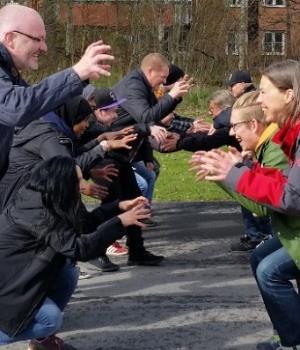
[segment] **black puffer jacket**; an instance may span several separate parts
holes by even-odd
[[[46,210],[42,204],[40,193],[22,187],[15,199],[15,203],[8,208],[0,217],[0,307],[0,329],[11,337],[15,336],[28,326],[41,304],[47,296],[52,283],[67,257],[72,261],[80,260],[85,261],[96,257],[114,241],[122,236],[124,228],[117,216],[111,217],[119,213],[117,202],[95,209],[94,212],[88,213],[81,204],[77,217],[81,217],[80,223],[75,228],[58,219],[46,214]]]

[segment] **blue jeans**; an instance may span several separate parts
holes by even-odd
[[[49,336],[57,332],[61,327],[63,319],[63,311],[70,299],[77,285],[79,274],[78,268],[67,263],[61,270],[53,284],[54,288],[50,291],[48,296],[36,314],[35,317],[29,326],[22,332],[13,338],[10,337],[0,330],[0,345],[3,345],[15,342],[29,339],[42,338]]]
[[[134,172],[137,183],[142,195],[147,198],[146,196],[148,191],[148,185],[146,180],[140,175],[135,171]]]
[[[252,212],[245,208],[246,207],[241,206],[241,209],[243,221],[245,228],[246,235],[253,239],[258,240],[262,240],[265,236],[269,235],[273,235],[271,223],[271,220],[269,216],[259,217],[255,217]]]
[[[156,180],[156,175],[154,171],[155,170],[148,170],[143,161],[138,161],[140,162],[135,162],[132,164],[134,169],[135,169],[135,173],[139,175],[146,181],[147,185],[147,189],[144,190],[145,194],[143,192],[140,186],[139,182],[139,180],[141,184],[141,180],[137,178],[137,181],[143,195],[151,202],[153,195],[155,182]]]
[[[300,297],[290,281],[300,277],[300,272],[286,250],[281,244],[277,237],[273,237],[254,250],[250,260],[252,269],[265,305],[267,311],[274,328],[279,334],[281,341],[284,346],[294,346],[300,344]]]

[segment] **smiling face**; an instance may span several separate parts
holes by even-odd
[[[250,119],[243,119],[241,110],[237,109],[236,110],[232,110],[230,122],[231,126],[232,126],[230,130],[230,135],[235,136],[237,140],[240,144],[244,152],[245,151],[254,151],[258,143],[260,137],[262,133],[265,128],[262,124],[255,119],[254,118]]]
[[[266,76],[262,76],[260,83],[260,93],[258,98],[258,102],[260,103],[265,116],[266,122],[274,122],[282,125],[288,116],[291,109],[293,104],[294,96],[292,88],[284,91],[278,89]]]
[[[161,85],[166,83],[166,80],[169,74],[169,67],[166,65],[162,65],[161,67],[157,68],[149,67],[149,68],[145,73],[147,79],[151,87],[154,89],[158,88]]]
[[[34,14],[27,15],[26,21],[24,20],[21,25],[19,24],[15,30],[6,33],[5,38],[5,43],[11,55],[13,60],[16,67],[19,71],[37,70],[39,65],[39,57],[43,54],[47,52],[46,35],[45,27],[42,19],[38,15],[33,13]]]

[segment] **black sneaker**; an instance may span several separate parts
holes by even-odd
[[[129,258],[127,262],[127,265],[130,266],[140,265],[145,266],[157,266],[161,264],[161,263],[164,259],[164,257],[162,256],[155,255],[145,250],[146,251],[142,251],[140,254],[134,255],[129,255]]]
[[[289,347],[282,346],[280,340],[276,341],[270,340],[272,341],[261,342],[263,343],[258,343],[256,346],[256,350],[296,350],[300,349],[300,345]]]
[[[233,252],[249,252],[253,251],[256,247],[261,241],[262,240],[255,240],[248,237],[242,236],[239,242],[231,244],[230,249]]]
[[[111,272],[119,270],[120,266],[111,262],[107,255],[103,255],[98,258],[100,265],[101,271],[104,272]]]
[[[155,221],[151,219],[142,219],[144,220],[140,220],[145,224],[146,224],[148,228],[157,227],[159,225],[158,222]]]

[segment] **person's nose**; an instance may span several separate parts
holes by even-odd
[[[262,103],[262,93],[260,92],[257,98],[257,102],[260,103]]]
[[[42,40],[40,46],[40,50],[42,53],[46,53],[48,50],[47,44],[45,40]]]
[[[229,134],[230,136],[234,136],[235,138],[236,134],[233,127],[230,127]]]

